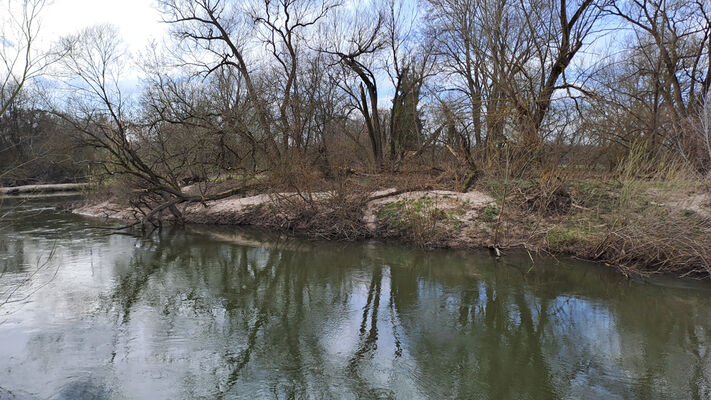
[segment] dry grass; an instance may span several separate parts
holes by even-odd
[[[327,192],[298,192],[287,195],[273,193],[270,201],[250,208],[241,219],[241,223],[261,226],[278,230],[298,232],[313,237],[327,239],[357,240],[369,237],[369,232],[363,219],[364,210],[371,192],[351,183],[342,182]]]
[[[652,274],[661,273],[706,279],[711,277],[711,211],[706,201],[711,198],[711,181],[672,159],[661,162],[647,160],[643,147],[633,148],[614,173],[594,176],[585,172],[562,167],[513,179],[499,176],[488,176],[478,186],[495,197],[502,212],[500,216],[501,236],[497,242],[503,246],[519,246],[555,253],[571,254],[581,258],[600,261],[616,267],[625,274]]]
[[[666,273],[685,277],[708,278],[711,274],[711,221],[688,210],[671,210],[665,207],[656,207],[644,211],[615,226],[610,226],[607,233],[597,246],[595,257],[616,266],[626,273]]]

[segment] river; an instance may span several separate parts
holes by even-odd
[[[423,250],[377,242],[354,243],[312,241],[232,227],[174,227],[145,237],[102,229],[104,223],[55,210],[52,199],[4,200],[0,215],[0,399],[301,399],[711,399],[711,285],[659,278],[628,280],[604,266],[568,260],[511,253],[499,261],[481,251]]]

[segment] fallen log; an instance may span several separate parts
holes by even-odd
[[[87,187],[88,183],[68,183],[64,184],[55,184],[33,185],[28,185],[12,187],[0,187],[0,195],[12,195],[35,194],[47,193],[68,192],[78,192]]]

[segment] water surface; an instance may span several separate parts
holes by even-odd
[[[11,302],[0,305],[0,399],[144,399],[241,398],[390,399],[711,399],[711,291],[707,285],[668,280],[630,281],[601,266],[554,259],[512,255],[499,262],[482,252],[416,250],[402,246],[373,243],[329,243],[301,240],[229,227],[193,227],[166,229],[146,237],[115,233],[96,227],[100,222],[55,211],[49,199],[5,201],[0,209],[0,304],[9,296]]]

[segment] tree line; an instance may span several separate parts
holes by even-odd
[[[504,168],[524,173],[559,166],[608,171],[633,149],[643,149],[644,157],[654,163],[676,158],[703,175],[711,169],[711,0],[385,0],[358,2],[342,0],[159,0],[158,8],[171,33],[169,42],[154,43],[139,56],[128,54],[116,28],[106,25],[89,27],[57,41],[49,51],[33,47],[44,0],[25,0],[7,6],[11,16],[3,25],[0,100],[0,166],[7,171],[38,157],[64,155],[68,178],[85,174],[120,175],[168,202],[190,201],[180,188],[188,181],[228,174],[251,175],[273,173],[282,176],[309,171],[326,178],[354,172],[391,173],[420,168],[454,168],[472,175],[496,173]],[[138,75],[141,85],[127,85]],[[38,151],[36,142],[49,143]]]

